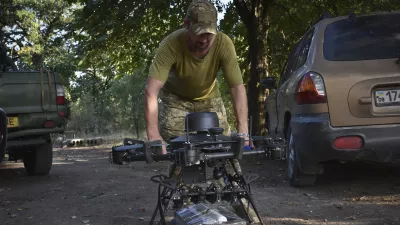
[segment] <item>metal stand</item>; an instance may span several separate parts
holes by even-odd
[[[156,207],[153,212],[149,225],[158,224],[167,224],[166,215],[169,210],[178,210],[185,206],[184,200],[188,198],[195,199],[197,200],[192,203],[198,203],[213,199],[216,203],[220,202],[222,198],[228,199],[231,204],[239,203],[241,207],[241,211],[245,215],[240,218],[246,220],[248,225],[254,223],[254,216],[256,216],[258,221],[255,222],[258,224],[263,224],[262,219],[254,203],[251,193],[250,183],[256,180],[259,176],[253,175],[242,176],[238,169],[238,164],[235,164],[232,160],[228,160],[232,169],[233,167],[235,175],[230,178],[230,183],[223,189],[216,188],[213,183],[205,190],[196,190],[182,191],[181,187],[186,185],[182,183],[182,169],[176,179],[171,179],[164,175],[159,174],[152,177],[151,181],[158,183],[158,195]],[[157,224],[156,220],[156,216],[161,216]],[[173,199],[175,194],[179,195],[178,199]],[[252,209],[255,215],[249,215]],[[242,201],[244,198],[247,204]],[[223,173],[227,173],[226,169]],[[231,184],[236,183],[236,186]],[[175,171],[171,171],[172,174]]]
[[[173,194],[176,192],[176,183],[178,181],[174,180],[168,179],[168,177],[164,175],[156,175],[151,178],[152,181],[157,183],[159,184],[158,189],[158,195],[156,208],[155,208],[151,219],[149,224],[151,225],[154,224],[155,219],[158,213],[160,213],[159,214],[161,218],[158,224],[166,224],[166,220],[165,216],[171,203]],[[171,182],[175,184],[171,185]],[[162,192],[161,190],[162,187]]]

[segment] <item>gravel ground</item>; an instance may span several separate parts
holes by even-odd
[[[157,187],[149,178],[159,172],[165,172],[168,167],[168,162],[149,164],[138,162],[131,165],[118,166],[109,164],[108,159],[109,145],[89,148],[70,148],[54,149],[54,160],[51,175],[40,177],[28,177],[25,172],[21,163],[3,164],[0,170],[0,224],[14,225],[29,224],[55,224],[59,225],[92,224],[147,224],[155,206]],[[257,173],[260,177],[252,186],[252,192],[262,216],[266,224],[336,224],[340,225],[377,224],[400,224],[400,176],[399,169],[362,164],[331,164],[326,166],[326,174],[318,180],[318,186],[305,188],[292,188],[286,180],[286,168],[283,162],[255,158],[242,162],[243,171],[249,173]]]

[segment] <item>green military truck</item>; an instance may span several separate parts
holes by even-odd
[[[43,70],[30,72],[26,71],[6,71],[2,70],[0,73],[0,108],[7,114],[7,142],[6,153],[9,161],[13,161],[22,160],[25,168],[29,175],[43,175],[48,174],[52,166],[53,156],[51,134],[63,133],[66,125],[66,121],[69,116],[69,109],[65,95],[64,89],[60,82],[60,78],[58,74],[48,71]]]

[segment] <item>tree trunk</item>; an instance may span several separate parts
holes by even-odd
[[[132,90],[132,113],[134,121],[134,128],[136,135],[137,139],[139,139],[139,120],[138,105],[138,101],[135,97],[133,88]],[[131,78],[132,80],[132,84],[136,83],[135,82],[135,78],[132,74]]]
[[[38,53],[33,53],[31,56],[32,65],[34,69],[39,70],[42,66],[43,68],[43,65],[44,59],[42,54]]]
[[[248,95],[249,117],[251,125],[251,129],[250,131],[252,135],[260,135],[263,133],[265,121],[264,110],[265,101],[267,92],[262,91],[259,84],[261,78],[265,77],[268,70],[267,57],[267,41],[269,25],[268,7],[272,0],[252,0],[249,8],[244,0],[234,0],[233,2],[236,8],[237,12],[247,29],[250,57],[250,78],[248,84]]]
[[[139,139],[139,127],[138,122],[139,124],[139,119],[136,115],[135,120],[135,126],[137,139]]]

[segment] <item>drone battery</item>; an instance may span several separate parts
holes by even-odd
[[[207,167],[203,162],[197,165],[188,166],[184,166],[181,171],[182,175],[182,179],[185,184],[189,184],[206,183],[207,181]]]
[[[241,218],[225,207],[220,205],[218,206],[206,203],[198,203],[181,209],[176,212],[175,219],[177,225],[187,225],[214,224],[220,224],[241,225],[246,225],[246,221]]]

